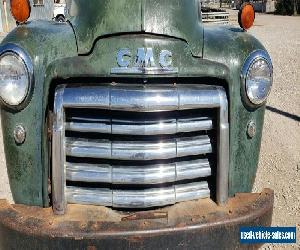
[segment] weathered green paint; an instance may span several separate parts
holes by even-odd
[[[253,184],[257,166],[263,122],[264,106],[254,110],[247,109],[242,100],[240,74],[242,66],[246,58],[252,51],[265,48],[256,39],[239,29],[225,26],[208,28],[200,24],[194,9],[196,1],[185,1],[173,0],[174,5],[169,4],[167,9],[167,1],[154,1],[131,1],[137,5],[128,4],[133,13],[127,18],[130,9],[125,8],[122,13],[116,14],[124,5],[125,1],[91,1],[91,5],[82,0],[74,0],[78,8],[76,14],[71,21],[74,29],[75,35],[69,24],[55,24],[51,22],[35,22],[19,27],[9,34],[2,43],[15,43],[25,49],[30,55],[34,63],[35,77],[35,87],[33,97],[25,109],[16,113],[6,110],[2,110],[2,119],[8,171],[13,194],[16,202],[26,204],[48,206],[47,185],[49,168],[48,155],[48,147],[45,130],[45,123],[50,87],[69,78],[78,78],[87,79],[84,84],[88,84],[94,81],[122,81],[122,76],[110,76],[110,69],[117,66],[116,55],[118,49],[126,47],[134,51],[140,47],[153,47],[156,57],[161,49],[167,49],[173,52],[173,65],[180,70],[177,76],[165,76],[166,81],[197,83],[200,78],[206,78],[209,84],[227,84],[230,106],[230,195],[239,192],[250,192]],[[28,130],[26,143],[20,147],[16,145],[13,138],[13,129],[19,122],[23,124]],[[252,139],[248,138],[246,133],[247,123],[253,119],[257,125],[257,135]],[[134,12],[137,9],[142,8],[137,16]],[[136,76],[132,78],[148,78],[145,76]],[[114,16],[119,20],[116,24]],[[106,10],[103,6],[110,6]],[[163,82],[162,77],[158,81]]]
[[[89,4],[84,0],[72,0],[70,15],[72,16],[70,20],[74,28],[77,38],[79,53],[82,54],[90,53],[96,38],[119,33],[135,33],[139,32],[148,33],[152,33],[180,38],[188,42],[191,50],[195,56],[202,56],[203,27],[200,21],[201,17],[199,10],[198,0],[133,0],[129,1],[125,0],[89,0]]]
[[[226,65],[230,70],[230,75],[228,84],[229,88],[230,108],[230,167],[229,186],[230,196],[237,192],[250,192],[252,188],[255,178],[259,157],[262,130],[264,117],[265,107],[263,106],[255,110],[249,110],[244,104],[241,96],[242,86],[240,78],[241,68],[250,53],[258,49],[266,50],[257,39],[238,28],[230,27],[224,27],[214,28],[210,27],[205,29],[204,34],[204,58]],[[248,138],[246,133],[247,125],[250,120],[255,121],[257,126],[257,135],[252,139]]]
[[[7,167],[13,197],[16,203],[45,206],[47,198],[47,183],[45,180],[48,173],[48,161],[43,158],[47,156],[48,151],[43,143],[44,113],[47,103],[43,103],[45,72],[47,65],[54,61],[63,57],[72,56],[76,55],[77,51],[74,34],[70,26],[66,24],[57,24],[41,21],[39,22],[33,22],[23,26],[19,26],[14,30],[3,40],[2,44],[11,43],[18,45],[28,52],[34,65],[34,71],[35,79],[33,96],[28,106],[20,112],[12,112],[7,109],[2,109],[1,114],[3,134]],[[16,145],[13,136],[13,130],[17,124],[23,124],[27,131],[27,138],[23,145]]]

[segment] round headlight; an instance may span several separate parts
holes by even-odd
[[[0,62],[0,98],[2,102],[7,106],[12,107],[20,107],[27,97],[29,93],[31,85],[32,77],[32,65],[29,57],[23,50],[18,47],[14,45],[7,45],[1,49]]]
[[[263,104],[266,100],[271,90],[273,79],[273,70],[271,60],[268,54],[265,51],[259,50],[251,54],[246,61],[243,69],[242,76],[242,80],[244,84],[244,90],[248,99],[247,102],[250,101],[250,105],[259,105]]]

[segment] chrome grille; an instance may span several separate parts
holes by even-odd
[[[228,115],[226,95],[222,87],[189,85],[110,85],[76,87],[61,86],[55,91],[54,110],[52,161],[53,203],[54,211],[58,214],[65,213],[66,203],[74,203],[100,205],[125,208],[143,208],[167,205],[182,201],[210,197],[210,190],[207,177],[212,175],[212,166],[208,158],[214,153],[215,162],[217,166],[216,183],[216,198],[219,203],[226,202],[228,195],[228,142]],[[211,138],[215,134],[216,142]]]

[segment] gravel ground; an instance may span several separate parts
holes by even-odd
[[[259,168],[254,188],[254,191],[258,191],[265,187],[272,188],[275,192],[275,201],[273,222],[273,226],[293,226],[297,225],[299,233],[300,227],[300,17],[288,17],[268,15],[257,15],[256,25],[249,31],[264,43],[272,58],[274,66],[274,85],[269,100],[265,120],[265,125],[263,134],[261,154]],[[289,245],[265,246],[264,249],[300,249],[300,235],[298,232],[298,244],[293,246]]]
[[[9,186],[9,182],[8,180],[6,171],[5,166],[6,165],[5,160],[3,149],[3,142],[1,126],[1,118],[0,121],[0,131],[1,129],[0,136],[0,199],[3,198],[9,199],[11,203],[13,201],[12,198]]]
[[[288,17],[257,14],[255,25],[249,32],[256,36],[265,46],[269,52],[273,60],[274,68],[274,85],[269,100],[265,119],[265,123],[259,167],[255,184],[254,191],[260,191],[265,187],[275,190],[275,203],[273,221],[273,226],[298,226],[298,232],[300,227],[300,116],[300,17]],[[2,136],[0,132],[0,198],[5,197],[11,199],[5,167],[5,162],[2,144]],[[300,236],[298,233],[298,244],[292,245],[265,245],[262,249],[300,249]],[[230,20],[237,24],[236,11],[231,11],[232,16]]]
[[[264,45],[270,54],[273,61],[274,71],[274,83],[272,91],[268,100],[263,134],[260,160],[259,167],[253,191],[258,192],[265,188],[272,188],[275,192],[275,202],[272,226],[298,226],[298,243],[294,245],[265,245],[261,249],[300,249],[300,182],[300,17],[278,16],[261,14],[257,14],[254,26],[250,29],[250,33],[257,37]],[[231,11],[231,23],[237,23],[237,11]]]

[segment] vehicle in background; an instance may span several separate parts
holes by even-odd
[[[54,5],[53,15],[55,20],[55,21],[60,22],[65,22],[66,17],[67,13],[67,9],[66,4],[64,1],[59,0],[55,0]]]

